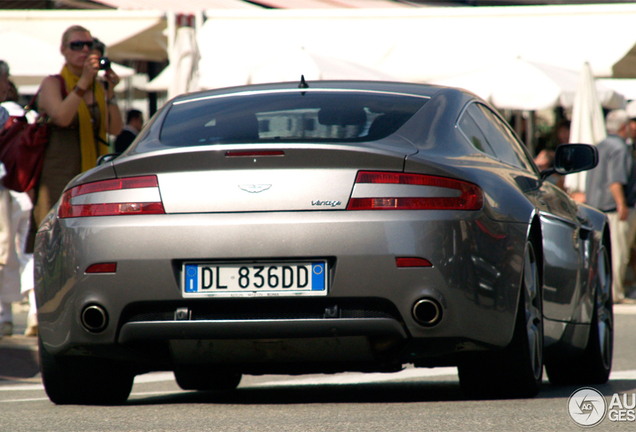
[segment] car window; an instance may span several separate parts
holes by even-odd
[[[529,161],[526,154],[523,150],[522,145],[517,139],[511,130],[500,118],[484,105],[475,103],[468,107],[468,111],[475,120],[477,124],[486,136],[497,158],[502,161],[509,164],[529,171],[533,171],[533,166]]]
[[[264,92],[260,94],[249,93],[245,95],[221,96],[182,101],[174,104],[166,116],[160,135],[160,142],[166,146],[184,146],[235,143],[239,142],[264,143],[287,141],[301,142],[306,141],[371,141],[383,138],[395,132],[418,110],[429,100],[425,97],[378,92],[344,91],[288,91],[284,92]]]
[[[496,157],[495,153],[490,144],[470,114],[468,110],[465,110],[462,115],[459,122],[459,127],[461,131],[472,145],[478,150],[491,156]]]

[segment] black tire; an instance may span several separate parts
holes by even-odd
[[[541,285],[537,261],[532,242],[527,242],[524,257],[523,276],[512,342],[505,348],[499,351],[487,353],[468,358],[458,365],[460,384],[466,396],[473,399],[512,398],[528,398],[536,396],[540,390],[543,373],[543,329]]]
[[[39,337],[39,355],[41,376],[47,394],[51,401],[57,404],[102,405],[117,405],[125,403],[131,391],[134,379],[134,375],[131,371],[124,367],[108,361],[91,357],[79,356],[54,356],[47,352]]]
[[[209,391],[228,391],[236,389],[242,378],[242,374],[226,371],[215,371],[209,370],[215,367],[211,365],[201,366],[189,365],[187,366],[181,366],[174,371],[176,381],[180,388],[184,390]]]
[[[605,247],[601,246],[598,251],[595,278],[594,294],[595,301],[586,348],[579,355],[569,356],[565,359],[557,359],[546,363],[546,372],[551,383],[555,385],[581,385],[602,384],[608,381],[611,369],[613,354],[614,323],[613,316],[612,281],[612,273],[609,255]]]

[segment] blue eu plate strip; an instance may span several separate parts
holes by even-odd
[[[325,263],[312,263],[312,291],[324,291],[325,287]]]
[[[198,285],[198,265],[185,265],[185,293],[196,293]]]

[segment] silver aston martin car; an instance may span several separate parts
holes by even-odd
[[[36,282],[42,379],[53,403],[114,404],[127,401],[135,375],[153,371],[173,371],[180,388],[192,390],[233,390],[244,374],[286,374],[399,371],[405,367],[457,366],[461,385],[468,398],[531,397],[539,392],[544,366],[552,384],[605,383],[611,368],[613,341],[610,240],[606,215],[572,200],[546,178],[555,172],[562,175],[592,168],[599,162],[595,147],[572,144],[557,148],[554,169],[541,173],[511,128],[490,105],[472,94],[457,89],[406,83],[324,81],[304,82],[239,87],[182,95],[170,101],[154,116],[125,154],[102,159],[101,164],[73,180],[39,229],[36,241]]]

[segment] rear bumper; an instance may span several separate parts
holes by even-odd
[[[131,342],[171,340],[313,338],[356,336],[397,340],[451,340],[474,341],[475,345],[501,347],[507,345],[512,335],[517,304],[526,225],[494,222],[476,212],[410,211],[361,212],[319,211],[251,214],[163,215],[82,218],[61,220],[40,228],[36,244],[36,292],[42,341],[50,353],[80,352],[84,347],[104,349]],[[186,299],[181,292],[182,262],[209,260],[304,260],[326,259],[330,265],[328,296],[311,298]],[[367,316],[343,315],[337,318],[322,317],[326,306],[375,299],[387,305],[388,315]],[[438,298],[443,308],[443,318],[435,327],[418,325],[412,314],[413,305],[426,296]],[[81,313],[88,305],[98,304],[107,311],[109,324],[102,332],[90,332],[81,324]],[[235,315],[211,319],[201,316],[190,321],[176,321],[173,317],[178,307],[221,313],[228,303],[234,304]],[[277,306],[283,312],[271,319],[261,316],[241,317],[241,309],[257,303],[261,312]],[[397,268],[395,257],[425,257],[433,267]],[[86,275],[85,270],[93,263],[117,262],[116,273]],[[131,318],[130,310],[138,306],[151,315],[159,308],[164,318]],[[297,300],[305,306],[318,308],[318,319],[313,315],[294,316]],[[456,349],[472,349],[466,343]]]

